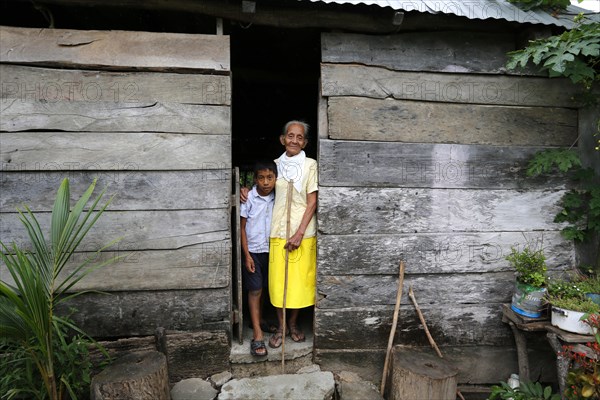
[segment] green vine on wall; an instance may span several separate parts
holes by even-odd
[[[508,53],[509,59],[507,65],[508,69],[524,68],[530,61],[543,71],[547,71],[550,77],[567,77],[574,83],[583,85],[586,92],[590,91],[594,83],[599,80],[600,58],[600,23],[596,22],[587,24],[582,24],[584,16],[580,15],[576,19],[577,25],[572,29],[558,35],[530,42],[526,48]]]

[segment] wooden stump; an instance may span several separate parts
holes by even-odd
[[[451,365],[447,360],[440,358],[436,355],[425,350],[396,346],[393,351],[393,365],[389,399],[396,400],[426,399],[433,400],[456,400],[458,370]]]
[[[170,394],[166,356],[158,351],[146,351],[148,352],[132,353],[118,359],[110,366],[92,379],[91,388],[91,400],[170,400]]]

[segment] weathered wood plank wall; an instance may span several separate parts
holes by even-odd
[[[398,278],[398,263],[402,258],[406,264],[405,291],[395,343],[428,345],[406,291],[412,285],[436,341],[460,369],[460,382],[495,383],[517,369],[513,338],[509,328],[501,322],[501,304],[510,301],[514,275],[505,258],[512,246],[544,248],[550,268],[557,273],[574,263],[573,245],[562,238],[553,220],[557,202],[568,187],[567,178],[530,179],[525,176],[526,163],[535,152],[548,147],[569,146],[576,142],[578,110],[571,98],[574,90],[568,82],[504,74],[505,53],[515,47],[512,35],[482,34],[456,32],[370,36],[350,34],[322,34],[321,92],[326,108],[326,132],[319,132],[319,203],[318,298],[315,313],[315,343],[318,362],[340,364],[364,373],[367,365],[374,364],[375,375],[381,370],[392,317]],[[543,368],[541,362],[533,373],[552,377],[552,368]],[[544,353],[531,356],[544,359]]]
[[[0,239],[27,246],[26,234],[18,221],[16,207],[27,203],[37,214],[44,229],[48,228],[54,194],[63,177],[70,177],[73,196],[80,195],[94,178],[98,178],[98,186],[116,197],[74,258],[79,262],[90,256],[103,260],[117,255],[126,256],[120,262],[95,272],[77,285],[77,290],[105,290],[108,295],[90,294],[79,298],[72,304],[80,310],[73,317],[86,331],[98,337],[122,337],[154,334],[157,326],[172,330],[230,330],[231,277],[230,193],[231,189],[231,149],[229,40],[228,36],[167,34],[136,32],[55,30],[2,27],[0,33],[1,118],[0,123]],[[122,240],[99,256],[89,252],[118,237]],[[6,270],[0,267],[1,279],[8,279]]]

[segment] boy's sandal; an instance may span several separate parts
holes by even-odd
[[[254,356],[264,356],[268,355],[268,353],[267,349],[263,340],[256,340],[252,339],[251,344],[251,355]],[[257,351],[260,350],[264,350],[260,352]]]
[[[304,342],[305,340],[305,336],[304,334],[297,326],[293,325],[294,326],[290,326],[290,335],[291,339],[295,342]]]
[[[269,347],[274,348],[278,348],[282,345],[283,337],[283,332],[282,330],[278,330],[270,337],[269,342]]]

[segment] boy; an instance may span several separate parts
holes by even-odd
[[[275,184],[277,179],[277,165],[272,161],[257,162],[254,167],[254,186],[248,195],[247,201],[241,205],[240,213],[241,219],[241,244],[246,267],[242,270],[243,280],[248,292],[248,303],[253,329],[253,339],[251,343],[251,355],[256,356],[266,356],[267,352],[261,327],[262,313],[262,292],[268,288],[269,241],[272,212],[275,198],[274,193]]]

